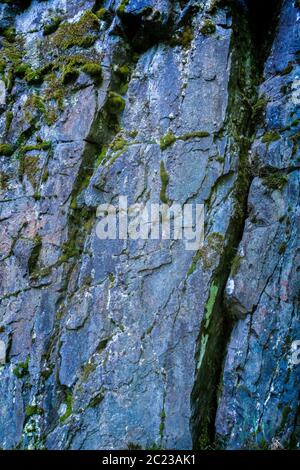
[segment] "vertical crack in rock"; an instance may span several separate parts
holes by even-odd
[[[194,449],[205,449],[222,447],[222,443],[215,438],[215,419],[218,406],[223,367],[227,346],[234,323],[224,299],[224,289],[233,266],[239,244],[242,239],[247,212],[247,203],[250,185],[254,175],[248,157],[257,127],[261,119],[264,106],[263,100],[259,100],[257,91],[262,78],[264,64],[269,52],[276,29],[278,14],[282,1],[270,2],[251,1],[231,2],[233,29],[231,52],[231,74],[229,86],[229,99],[226,128],[232,139],[231,151],[239,154],[237,177],[234,189],[235,209],[225,239],[225,249],[218,266],[213,274],[197,344],[195,382],[191,397],[192,416],[190,422]]]

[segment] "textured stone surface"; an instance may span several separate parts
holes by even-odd
[[[0,144],[8,144],[0,152],[0,340],[5,347],[6,363],[0,366],[0,447],[7,449],[124,449],[132,447],[178,449],[223,447],[229,449],[299,447],[299,366],[290,362],[292,342],[299,339],[299,67],[298,60],[300,11],[293,0],[278,2],[278,19],[270,13],[265,38],[258,35],[246,2],[191,1],[144,0],[72,1],[52,0],[44,3],[34,0],[22,9],[0,4]],[[96,234],[98,204],[118,202],[119,195],[126,195],[129,203],[160,203],[162,183],[160,173],[161,161],[169,177],[166,194],[169,203],[205,203],[205,246],[197,253],[186,250],[182,240],[100,240]],[[102,65],[102,82],[85,71],[85,62]],[[163,149],[159,142],[170,132],[176,137],[171,145]],[[44,34],[44,27],[53,23],[51,34]],[[92,14],[102,7],[99,22]],[[12,24],[16,29],[16,37],[10,37]],[[111,98],[117,96],[117,110]],[[74,34],[73,23],[81,34]]]

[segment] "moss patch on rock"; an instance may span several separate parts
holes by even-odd
[[[161,184],[160,199],[162,202],[167,204],[168,202],[168,198],[166,194],[166,192],[169,182],[169,176],[165,168],[164,163],[162,160],[160,163],[160,174]]]
[[[207,36],[210,35],[214,34],[216,30],[216,26],[214,22],[210,19],[205,19],[205,20],[200,29],[200,31],[202,34]]]
[[[13,154],[15,149],[13,145],[11,144],[1,143],[0,146],[0,155],[7,156],[11,156]]]
[[[173,132],[174,131],[169,131],[166,135],[162,136],[160,140],[160,146],[161,150],[164,150],[170,146],[176,141],[176,137]]]
[[[25,362],[20,362],[17,364],[13,370],[13,374],[18,378],[20,379],[25,377],[28,373],[29,361],[29,357],[28,357]]]
[[[125,107],[125,100],[118,94],[112,91],[110,91],[108,95],[107,105],[110,112],[110,113],[115,114],[117,114],[123,111]]]
[[[267,187],[272,190],[281,190],[286,184],[288,180],[287,174],[283,174],[279,172],[275,173],[271,174],[263,178],[263,184]]]
[[[276,131],[269,131],[265,133],[262,138],[262,142],[267,144],[280,140],[280,134]]]
[[[75,46],[83,48],[87,48],[92,46],[96,40],[98,35],[97,35],[99,28],[99,20],[95,14],[88,10],[81,17],[78,22],[74,23],[64,23],[60,24],[56,32],[51,36],[50,45],[59,48],[57,49],[65,50]]]

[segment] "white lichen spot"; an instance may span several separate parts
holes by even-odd
[[[67,404],[63,403],[62,403],[59,408],[58,413],[60,417],[64,415],[65,415],[65,414],[67,411]]]
[[[6,346],[4,342],[4,341],[1,340],[0,343],[0,365],[4,365],[6,362]]]
[[[234,280],[231,278],[230,278],[227,283],[226,287],[226,291],[228,295],[232,295],[234,291],[235,285]]]

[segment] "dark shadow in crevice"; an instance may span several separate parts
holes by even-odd
[[[249,30],[252,37],[253,47],[254,53],[260,73],[261,73],[270,51],[275,35],[277,27],[279,13],[283,2],[283,0],[245,0],[247,11]]]

